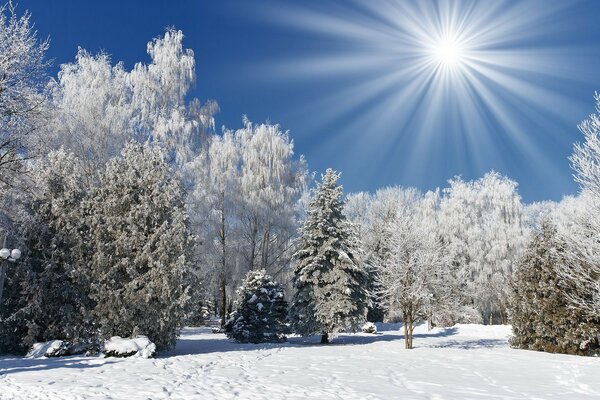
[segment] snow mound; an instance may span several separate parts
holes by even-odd
[[[134,338],[123,338],[119,336],[115,336],[106,341],[104,346],[105,348],[105,357],[137,357],[148,358],[152,357],[156,350],[156,346],[145,336],[141,335]]]
[[[377,332],[377,328],[375,324],[371,322],[366,322],[362,327],[362,331],[363,333],[367,333],[376,334]]]
[[[61,340],[46,341],[48,342],[35,343],[29,351],[26,356],[28,358],[53,357],[57,357],[67,355],[69,354],[69,345]]]

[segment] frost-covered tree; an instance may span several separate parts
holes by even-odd
[[[287,301],[285,300],[283,287],[278,284],[263,270],[253,270],[247,274],[242,285],[237,291],[237,297],[234,307],[234,312],[225,327],[225,332],[228,337],[242,343],[280,342],[285,341],[290,328],[286,325],[288,309]]]
[[[294,158],[293,143],[278,125],[262,124],[254,125],[244,118],[244,127],[236,131],[225,130],[223,134],[208,137],[199,155],[189,164],[187,169],[193,188],[188,199],[188,207],[195,231],[202,239],[199,258],[204,266],[213,292],[218,286],[220,308],[223,323],[230,293],[250,269],[263,269],[275,276],[285,279],[288,268],[298,223],[299,201],[305,190],[307,177],[306,166],[302,157]]]
[[[164,151],[159,148],[132,142],[126,145],[121,156],[110,162],[86,202],[89,224],[88,234],[85,238],[89,246],[88,251],[91,255],[87,271],[91,285],[90,296],[96,303],[93,313],[102,337],[147,335],[161,350],[173,346],[187,311],[191,281],[189,255],[192,238],[189,233],[184,205],[184,192],[177,175],[173,173],[166,161]]]
[[[442,242],[432,229],[431,221],[427,221],[427,210],[423,210],[425,203],[421,202],[400,205],[394,216],[386,221],[385,228],[388,232],[388,243],[389,253],[381,262],[378,275],[380,294],[384,301],[388,312],[399,314],[404,322],[405,347],[411,350],[414,325],[418,320],[429,318],[433,306],[435,294],[439,293],[439,288],[446,283],[444,270],[447,266]]]
[[[445,189],[440,208],[440,225],[442,229],[442,236],[458,274],[467,277],[468,285],[465,289],[466,293],[466,305],[474,305],[480,312],[485,323],[506,322],[507,318],[506,309],[508,297],[509,280],[526,243],[528,234],[522,223],[522,207],[517,190],[517,184],[495,172],[490,172],[479,180],[466,182],[459,178],[450,180],[450,187]]]
[[[555,227],[546,220],[530,242],[524,255],[520,262],[513,280],[513,293],[510,304],[512,331],[511,345],[519,348],[571,354],[589,354],[599,349],[598,336],[600,329],[600,319],[598,315],[594,318],[578,309],[569,306],[570,302],[565,293],[577,293],[581,289],[569,277],[565,278],[558,273],[560,269],[565,267],[566,259],[566,243],[561,241]]]
[[[183,48],[183,33],[174,29],[168,29],[164,35],[148,43],[147,50],[151,60],[150,64],[137,63],[131,71],[127,71],[121,62],[113,65],[109,56],[104,53],[94,55],[80,48],[74,62],[61,65],[57,80],[50,85],[53,118],[47,129],[47,140],[51,148],[63,147],[83,158],[89,176],[94,178],[108,160],[119,155],[126,143],[133,139],[141,143],[152,142],[166,149],[169,161],[182,166],[191,160],[199,150],[201,136],[214,127],[213,113],[219,111],[215,101],[202,105],[197,98],[188,103],[186,97],[195,79],[195,62],[192,50]]]
[[[339,174],[329,168],[316,188],[307,210],[307,216],[303,226],[300,230],[300,248],[294,255],[295,265],[293,283],[296,290],[290,312],[290,318],[294,331],[304,336],[321,333],[321,343],[329,343],[330,335],[334,335],[342,331],[356,331],[365,321],[370,301],[370,297],[366,287],[368,277],[363,265],[359,263],[360,244],[354,227],[343,214],[342,187],[338,184]]]
[[[579,129],[583,133],[585,142],[575,144],[573,155],[570,159],[575,173],[575,179],[581,185],[582,191],[577,201],[580,205],[579,210],[571,225],[559,231],[567,243],[568,255],[568,261],[563,268],[559,271],[564,279],[571,281],[579,290],[566,292],[571,307],[586,313],[590,317],[600,317],[600,115],[600,95],[595,94],[597,114],[593,114],[579,125]]]
[[[85,195],[82,172],[77,159],[71,154],[60,151],[50,153],[47,157],[38,159],[30,174],[32,191],[18,195],[15,205],[19,210],[15,218],[16,235],[21,238],[23,257],[15,267],[9,269],[9,292],[3,299],[2,320],[4,351],[24,350],[35,342],[59,339],[72,343],[87,340],[88,317],[91,304],[87,296],[86,288],[79,279],[76,258],[73,251],[79,244],[78,233],[82,227],[81,203]]]
[[[49,40],[39,40],[31,19],[31,15],[28,11],[19,17],[12,2],[9,2],[0,7],[0,183],[11,185],[15,173],[21,172],[23,159],[32,155],[35,148],[34,134],[43,123],[45,115],[45,107],[46,99],[44,88],[46,81],[46,72],[49,62],[44,59],[45,53],[49,45]]]
[[[226,132],[221,136],[212,136],[205,144],[202,151],[191,164],[189,170],[193,177],[194,183],[194,190],[188,197],[188,209],[191,216],[191,227],[199,237],[201,242],[200,253],[197,257],[204,269],[203,273],[211,280],[207,283],[219,293],[215,293],[218,302],[222,325],[225,325],[228,300],[228,291],[236,265],[237,243],[238,239],[237,220],[239,201],[239,187],[240,183],[239,172],[240,155],[239,144],[232,132]]]
[[[240,177],[240,226],[243,239],[243,253],[244,261],[248,269],[264,269],[276,276],[288,268],[292,252],[292,245],[297,230],[298,212],[297,205],[306,187],[307,171],[304,159],[301,155],[297,161],[294,157],[294,146],[287,133],[282,131],[279,125],[265,124],[254,125],[244,117],[244,127],[236,132],[240,145],[242,163]]]

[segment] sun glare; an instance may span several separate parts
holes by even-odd
[[[432,52],[434,57],[439,64],[446,67],[454,67],[458,65],[463,62],[464,55],[464,51],[458,42],[454,39],[450,37],[446,37],[448,38],[443,38],[433,47]]]

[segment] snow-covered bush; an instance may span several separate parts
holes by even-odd
[[[371,322],[366,322],[362,327],[362,332],[365,333],[376,334],[377,332],[377,328],[375,324]]]
[[[242,286],[238,289],[235,309],[225,326],[225,332],[228,337],[240,342],[258,343],[263,342],[278,342],[285,341],[289,329],[286,324],[287,308],[287,302],[284,298],[284,289],[278,284],[263,270],[255,270],[248,273]]]
[[[112,337],[104,343],[104,352],[106,357],[130,357],[132,356],[145,358],[149,358],[153,356],[156,350],[156,345],[149,340],[146,336],[140,335],[133,338],[124,338],[117,336]]]

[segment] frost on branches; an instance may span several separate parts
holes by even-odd
[[[290,328],[286,325],[287,313],[287,302],[284,298],[284,289],[278,284],[263,270],[253,270],[248,273],[242,285],[238,290],[233,314],[225,326],[225,333],[230,338],[243,343],[280,342],[285,341]]]
[[[370,297],[366,288],[368,277],[364,267],[359,262],[360,245],[354,227],[343,214],[342,187],[336,183],[340,175],[329,168],[318,185],[308,206],[306,219],[300,231],[300,249],[295,253],[294,258],[296,263],[293,282],[296,291],[290,313],[290,318],[294,331],[304,336],[321,333],[321,343],[328,343],[330,334],[359,330],[366,321],[366,316],[370,302]]]
[[[555,228],[548,220],[542,223],[540,231],[535,234],[518,266],[513,283],[513,294],[511,300],[511,321],[514,335],[511,341],[511,345],[519,348],[571,354],[589,354],[598,350],[598,335],[600,331],[600,318],[591,318],[582,311],[569,307],[569,301],[564,292],[573,293],[580,289],[569,280],[562,278],[558,271],[565,265],[565,243],[560,240]]]
[[[88,273],[91,284],[90,296],[96,303],[94,314],[104,339],[112,336],[133,337],[144,334],[161,350],[174,345],[188,306],[188,288],[191,283],[189,256],[191,240],[187,227],[187,218],[184,208],[184,193],[180,183],[167,164],[163,150],[152,146],[130,143],[125,148],[121,157],[110,162],[101,177],[98,187],[93,189],[86,205],[89,216],[89,233],[87,239],[91,256]]]
[[[579,215],[573,219],[573,223],[568,228],[561,231],[563,238],[567,243],[568,252],[567,257],[568,261],[563,268],[559,271],[566,280],[572,281],[580,290],[565,293],[570,301],[570,306],[583,312],[591,318],[597,318],[600,314],[600,117],[596,114],[592,114],[589,118],[581,123],[579,127],[585,138],[585,142],[575,144],[574,151],[570,159],[574,170],[576,181],[581,184],[582,191],[578,199],[581,204]],[[596,94],[596,110],[600,114],[600,95]]]
[[[465,305],[472,305],[478,309],[482,320],[487,324],[507,322],[508,283],[527,242],[528,233],[522,222],[522,206],[517,190],[517,183],[495,172],[490,172],[477,181],[466,182],[458,177],[450,181],[450,188],[444,190],[445,195],[442,199],[440,209],[441,213],[440,220],[444,242],[447,246],[452,262],[458,273],[466,278],[468,283],[465,288]]]
[[[49,39],[39,41],[28,11],[18,18],[14,5],[10,2],[0,7],[0,182],[4,185],[12,185],[15,173],[21,172],[23,159],[32,155],[35,145],[34,134],[44,122],[46,100],[44,87],[46,83],[46,70],[49,64],[44,58],[45,53],[49,45]]]

